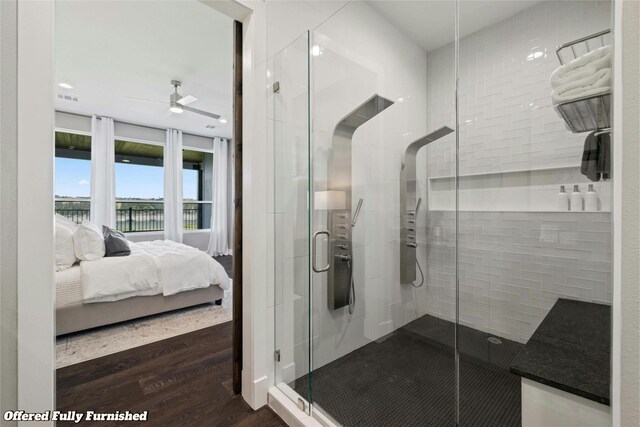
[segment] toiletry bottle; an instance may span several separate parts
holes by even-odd
[[[570,210],[573,211],[582,211],[583,209],[582,203],[583,199],[582,195],[579,189],[579,185],[574,185],[574,187],[573,191],[570,196]]]
[[[557,195],[557,207],[556,205],[557,210],[561,211],[565,211],[569,210],[569,195],[565,190],[565,186],[563,185],[561,186],[560,187],[560,191]]]
[[[585,203],[585,211],[597,211],[598,209],[598,201],[596,192],[595,192],[593,184],[589,184],[588,189],[588,190],[585,195],[584,199]]]

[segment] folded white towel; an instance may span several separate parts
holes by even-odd
[[[597,71],[592,75],[575,80],[568,83],[555,89],[552,94],[552,103],[555,105],[575,100],[579,98],[607,93],[611,90],[611,68],[605,68]]]
[[[598,70],[606,68],[611,68],[611,46],[604,46],[579,57],[568,63],[557,68],[552,74],[550,78],[551,85],[554,89],[567,84],[575,80],[581,79],[592,75]]]

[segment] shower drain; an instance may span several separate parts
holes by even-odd
[[[502,342],[499,338],[491,336],[487,338],[488,341],[493,344],[502,344]]]

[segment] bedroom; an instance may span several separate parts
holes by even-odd
[[[233,119],[233,20],[200,2],[161,2],[153,5],[154,13],[149,15],[150,3],[128,2],[105,2],[99,3],[57,2],[55,14],[55,136],[56,360],[59,410],[77,408],[78,395],[84,386],[78,371],[95,372],[97,363],[110,355],[231,322],[231,278],[233,274]],[[166,31],[176,22],[190,22],[194,24],[178,31]],[[154,368],[155,372],[167,367],[159,362]],[[112,29],[117,20],[118,32]]]

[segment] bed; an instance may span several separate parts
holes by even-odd
[[[56,335],[62,335],[196,305],[221,301],[224,289],[229,289],[230,281],[223,267],[206,253],[182,244],[169,241],[131,243],[131,255],[124,257],[108,257],[93,261],[82,261],[68,269],[56,273]]]

